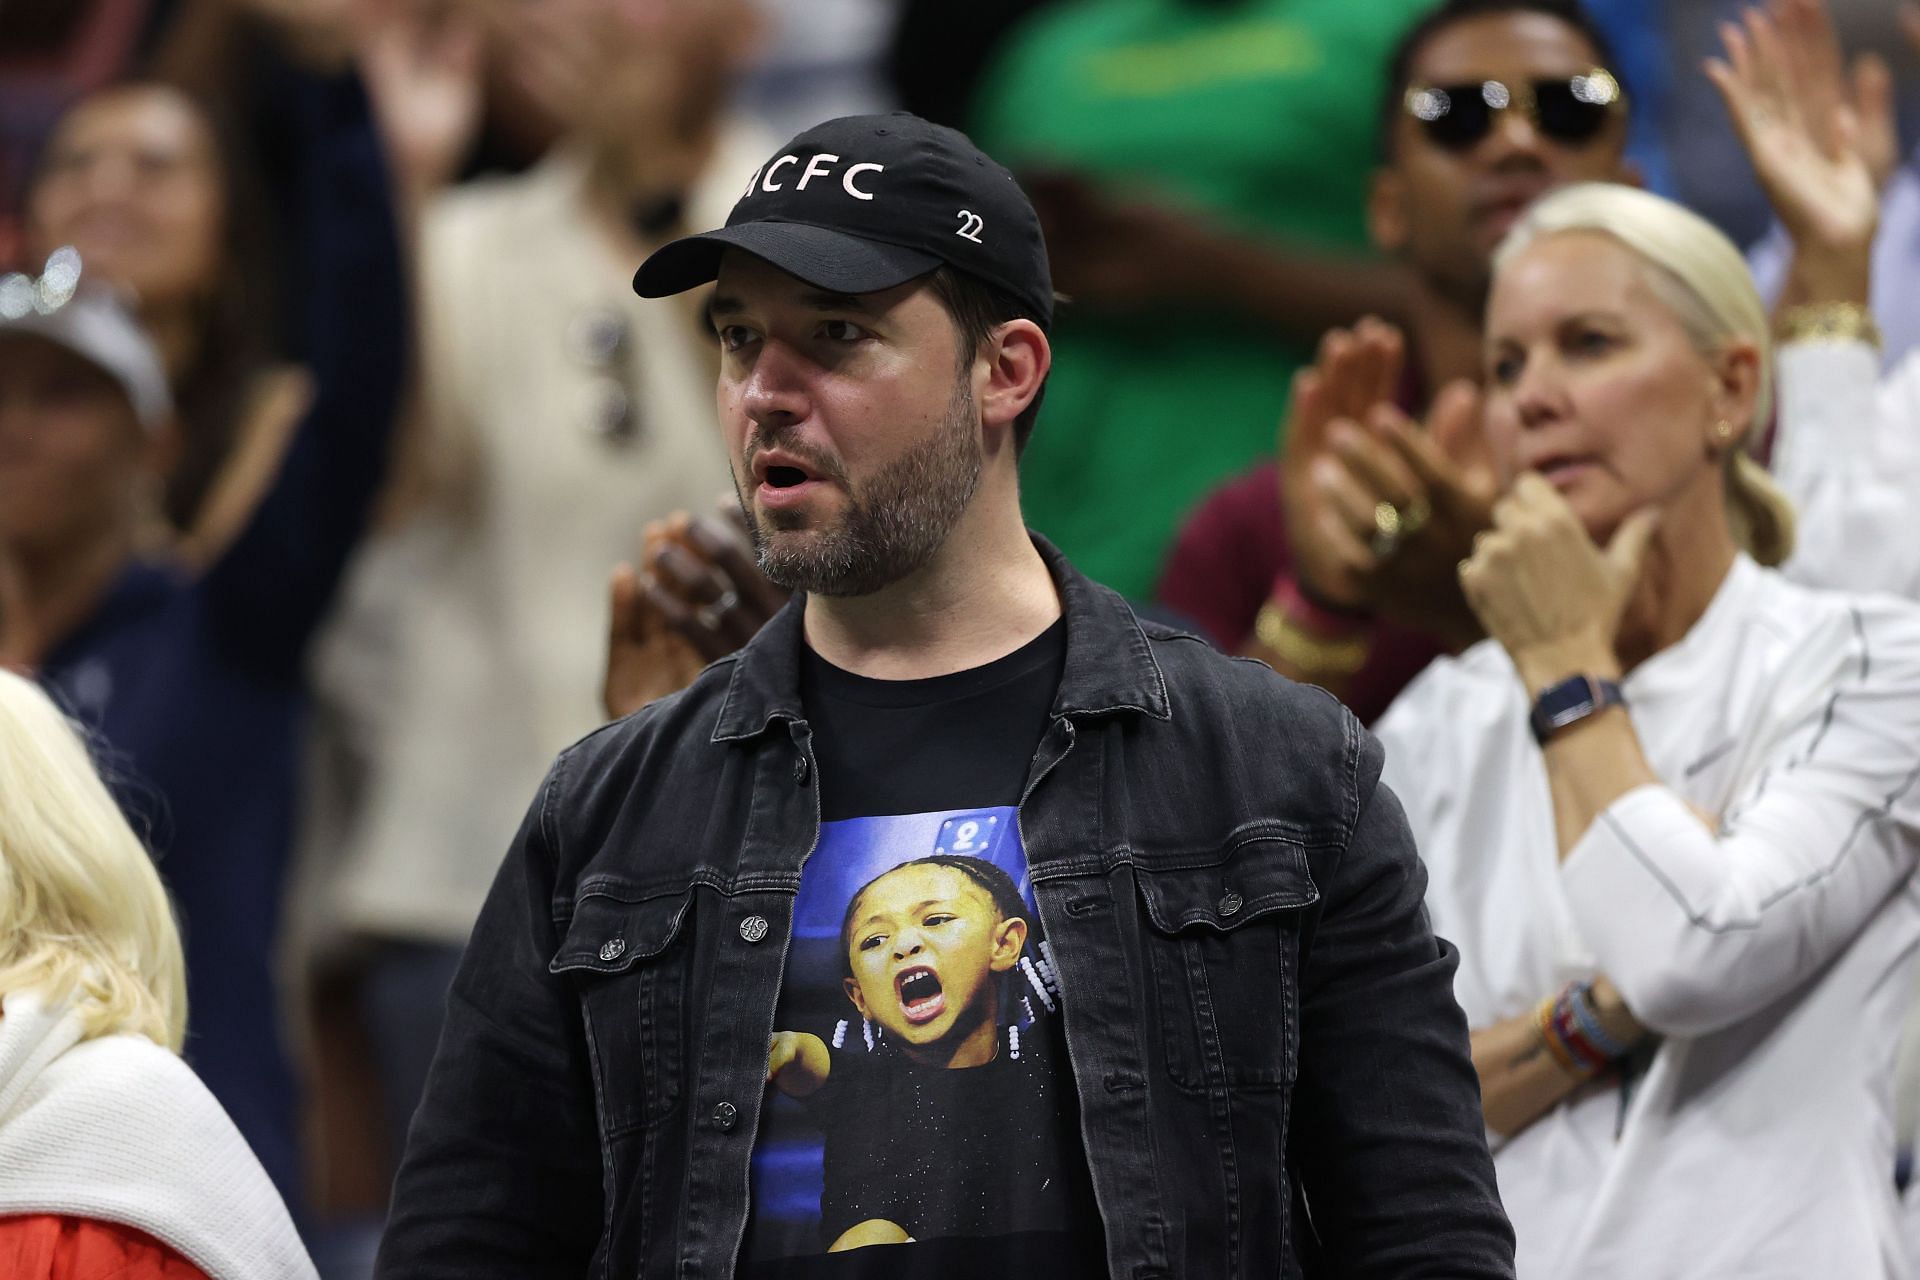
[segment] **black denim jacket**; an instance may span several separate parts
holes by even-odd
[[[1114,1277],[1511,1277],[1512,1235],[1497,1196],[1463,1018],[1450,992],[1457,954],[1431,934],[1423,906],[1425,876],[1399,803],[1378,781],[1382,750],[1332,697],[1151,623],[1040,544],[1064,596],[1068,651],[1051,721],[1029,769],[1019,820],[1045,933],[1053,943],[1084,1138]],[[738,655],[714,664],[689,689],[590,735],[557,760],[495,882],[451,992],[447,1022],[403,1163],[377,1271],[380,1277],[647,1277],[716,1280],[732,1275],[748,1211],[748,1175],[795,893],[820,827],[814,759],[797,689],[802,616],[796,600]]]

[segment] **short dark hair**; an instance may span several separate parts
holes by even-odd
[[[849,899],[842,923],[840,954],[845,975],[853,977],[850,950],[855,911],[866,892],[881,878],[907,868],[922,866],[945,867],[959,872],[988,893],[1004,919],[1028,919],[1030,911],[1014,880],[1005,870],[983,858],[949,854],[936,854],[908,861],[889,868],[869,880]]]
[[[1411,88],[1412,64],[1428,43],[1441,32],[1459,23],[1486,16],[1508,14],[1538,14],[1557,19],[1580,34],[1594,49],[1602,65],[1626,88],[1610,39],[1578,0],[1446,0],[1407,30],[1392,50],[1378,121],[1378,145],[1381,158],[1390,159],[1394,153],[1394,131],[1407,90]]]
[[[942,265],[926,278],[936,297],[953,319],[960,336],[960,360],[963,368],[969,364],[974,354],[997,326],[1018,319],[1027,319],[1047,329],[1046,320],[1010,293],[960,269]],[[1023,452],[1035,426],[1045,391],[1044,379],[1033,399],[1015,420],[1013,426],[1016,455]]]

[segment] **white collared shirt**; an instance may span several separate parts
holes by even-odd
[[[1920,831],[1920,608],[1885,597],[1855,597],[1803,588],[1741,556],[1695,628],[1624,680],[1630,717],[1662,786],[1641,787],[1612,804],[1561,864],[1544,760],[1528,729],[1529,699],[1504,651],[1491,641],[1429,667],[1377,727],[1387,750],[1385,779],[1403,801],[1431,877],[1427,899],[1435,930],[1461,950],[1455,992],[1474,1029],[1525,1013],[1570,980],[1605,972],[1662,1040],[1649,1065],[1630,1081],[1589,1084],[1495,1151],[1502,1195],[1518,1236],[1521,1280],[1905,1277],[1892,1180],[1891,1067],[1920,931],[1920,893],[1912,880]],[[1718,818],[1717,835],[1693,811]]]

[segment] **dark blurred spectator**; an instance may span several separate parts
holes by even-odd
[[[1290,371],[1325,327],[1396,307],[1404,291],[1399,271],[1371,260],[1364,234],[1365,161],[1386,52],[1405,21],[1406,0],[1252,0],[1231,4],[1181,0],[1088,0],[1047,8],[1017,30],[983,80],[970,125],[979,145],[1019,172],[1045,223],[1056,286],[1075,303],[1060,312],[1055,335],[1061,373],[1049,386],[1046,423],[1021,465],[1027,518],[1092,576],[1134,597],[1146,597],[1180,517],[1208,488],[1269,450]]]
[[[1632,177],[1623,150],[1631,89],[1607,102],[1609,49],[1574,0],[1452,0],[1406,32],[1393,53],[1375,117],[1385,151],[1366,204],[1372,240],[1411,268],[1407,346],[1375,325],[1327,339],[1318,369],[1297,384],[1284,441],[1285,467],[1264,463],[1211,495],[1182,529],[1159,586],[1161,603],[1198,621],[1224,648],[1260,657],[1290,675],[1330,687],[1370,721],[1433,656],[1478,634],[1450,573],[1484,519],[1491,487],[1472,453],[1478,425],[1459,421],[1458,403],[1442,407],[1435,493],[1423,496],[1424,512],[1407,496],[1404,508],[1370,493],[1377,486],[1407,494],[1421,488],[1385,440],[1364,426],[1377,400],[1422,415],[1447,383],[1481,376],[1481,318],[1494,246],[1533,199],[1569,181]],[[1489,109],[1479,85],[1526,86],[1542,104],[1538,112]],[[1436,91],[1466,99],[1430,124],[1414,114]],[[1394,518],[1392,556],[1371,554],[1386,543],[1385,513]]]
[[[408,348],[405,297],[385,164],[358,80],[278,60],[270,97],[295,144],[285,152],[288,260],[307,265],[290,297],[311,398],[224,533],[187,564],[152,543],[175,422],[147,402],[169,398],[161,362],[136,392],[140,416],[83,335],[86,327],[0,343],[8,401],[0,471],[0,661],[33,672],[110,746],[122,800],[159,859],[186,921],[193,1021],[186,1052],[296,1207],[295,1081],[284,1047],[273,968],[292,825],[305,652],[381,481]],[[82,102],[50,142],[33,205],[37,237],[65,233],[171,303],[145,361],[198,354],[221,274],[220,219],[236,216],[211,178],[204,125],[173,93],[141,87]],[[45,321],[29,281],[14,279],[9,328]],[[81,298],[50,317],[114,314],[113,304]]]
[[[729,483],[711,395],[716,347],[694,304],[637,300],[627,282],[650,248],[689,223],[719,222],[769,148],[727,105],[756,37],[754,10],[745,0],[545,0],[486,11],[512,35],[517,81],[567,124],[564,138],[528,173],[448,189],[426,202],[419,229],[423,420],[405,446],[390,526],[368,546],[320,671],[329,700],[321,801],[308,842],[317,862],[337,866],[319,962],[358,981],[384,1099],[387,1146],[397,1154],[434,1046],[448,981],[530,788],[560,748],[601,723],[610,570],[640,550],[646,523],[682,507],[706,507]],[[441,151],[455,154],[464,143],[451,128]]]
[[[315,1274],[281,1199],[220,1104],[179,1058],[189,1013],[182,946],[166,893],[146,851],[96,773],[85,743],[44,693],[19,675],[0,673],[0,893],[0,1257],[0,1276],[22,1280],[304,1280]]]

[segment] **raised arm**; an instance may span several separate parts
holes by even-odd
[[[406,372],[409,328],[403,272],[387,168],[362,85],[352,73],[320,74],[286,63],[261,72],[274,78],[258,128],[288,163],[281,194],[294,244],[288,292],[294,343],[312,379],[314,397],[271,488],[230,550],[209,569],[204,583],[213,618],[235,658],[278,678],[296,674],[307,640],[324,614],[383,477]]]
[[[549,807],[559,771],[558,765],[523,825],[489,894],[450,992],[446,1022],[395,1186],[392,1206],[375,1273],[384,1280],[475,1280],[538,1277],[573,1280],[586,1275],[602,1227],[602,1168],[584,1027],[577,997],[548,967],[558,942],[551,912],[555,858]]]
[[[1458,953],[1431,933],[1423,904],[1427,880],[1399,801],[1377,781],[1383,755],[1377,742],[1366,737],[1356,778],[1365,799],[1351,837],[1333,865],[1313,868],[1322,889],[1321,913],[1302,972],[1299,1072],[1294,1092],[1290,1158],[1310,1212],[1319,1252],[1308,1260],[1308,1276],[1457,1279],[1513,1276],[1513,1235],[1499,1202],[1463,1016],[1451,992]]]

